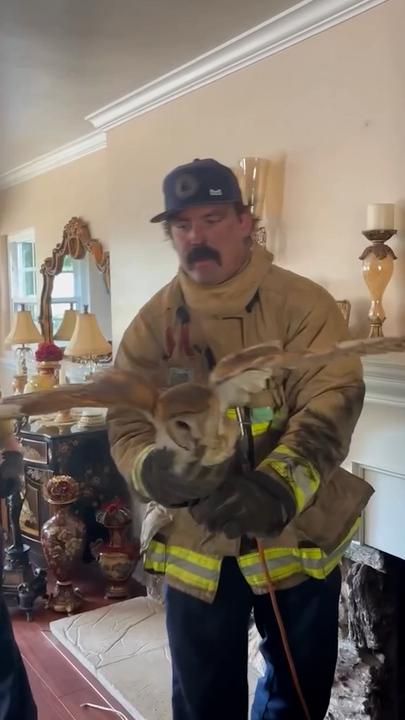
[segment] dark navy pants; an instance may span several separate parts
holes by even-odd
[[[244,579],[234,558],[227,558],[223,561],[218,592],[212,605],[170,587],[166,587],[166,618],[173,668],[173,720],[248,720],[247,656],[248,652],[248,627],[252,609],[262,640],[261,650],[266,662],[266,674],[258,682],[251,716],[252,720],[303,720],[303,714],[292,683],[271,605],[268,595],[254,595]],[[338,567],[324,580],[308,579],[297,587],[279,591],[277,597],[303,693],[310,712],[311,720],[324,720],[328,706],[337,657],[338,611],[341,577]]]
[[[37,710],[31,692],[27,676],[20,652],[15,641],[7,607],[0,590],[0,720],[37,720]]]

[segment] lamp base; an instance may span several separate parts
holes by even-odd
[[[12,386],[13,392],[14,395],[23,394],[25,386],[26,386],[28,379],[28,378],[27,374],[17,374],[13,376]]]

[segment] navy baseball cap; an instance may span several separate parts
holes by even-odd
[[[177,167],[166,176],[163,182],[163,191],[165,206],[165,210],[151,218],[152,224],[166,220],[171,216],[187,208],[207,204],[243,203],[241,191],[237,178],[230,168],[213,159],[196,159],[192,162]]]

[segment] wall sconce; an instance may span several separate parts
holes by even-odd
[[[258,221],[253,237],[256,242],[264,247],[267,245],[267,233],[264,218],[266,195],[271,161],[266,159],[255,157],[245,157],[240,160],[239,164],[234,171],[239,183],[241,189],[243,201],[245,205],[249,206],[252,214]]]
[[[371,297],[371,303],[368,315],[370,326],[369,337],[383,337],[382,325],[386,318],[382,303],[383,294],[392,276],[394,263],[396,256],[390,247],[385,244],[397,231],[395,227],[395,204],[369,204],[367,208],[367,228],[362,234],[372,243],[364,249],[359,258],[362,262],[362,273]]]

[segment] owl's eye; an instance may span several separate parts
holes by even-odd
[[[180,420],[176,420],[175,423],[176,425],[179,429],[190,430],[190,426],[185,422]]]

